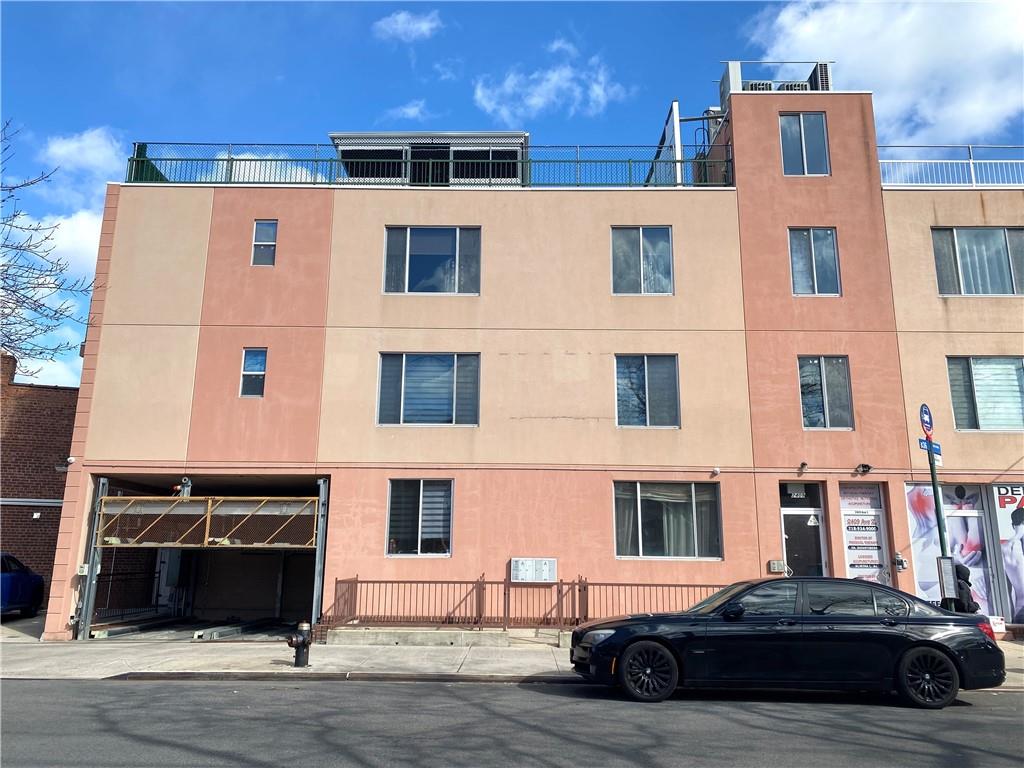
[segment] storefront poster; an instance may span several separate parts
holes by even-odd
[[[846,551],[847,577],[879,583],[888,584],[887,567],[884,551],[881,494],[878,486],[873,484],[845,484],[840,486],[840,498],[842,511],[844,547]]]
[[[980,613],[991,614],[994,607],[990,602],[991,575],[985,549],[984,524],[984,505],[981,486],[942,486],[943,505],[949,551],[955,562],[967,566],[971,573],[973,599],[980,604]],[[920,597],[938,603],[941,599],[936,562],[940,549],[932,489],[929,485],[908,485],[906,491],[917,592]]]
[[[1006,578],[1010,609],[1007,619],[1010,623],[1019,623],[1024,621],[1024,485],[994,485],[993,490],[995,507],[1004,571]]]

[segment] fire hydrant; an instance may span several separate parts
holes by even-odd
[[[288,646],[295,649],[294,667],[304,667],[308,666],[309,649],[311,642],[311,626],[309,622],[300,622],[297,628],[297,632],[289,635],[286,639]]]

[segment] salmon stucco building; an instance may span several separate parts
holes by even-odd
[[[330,133],[331,144],[305,147],[136,144],[124,182],[109,184],[45,639],[83,638],[126,612],[203,619],[564,623],[613,611],[676,607],[730,581],[776,574],[819,574],[876,580],[937,600],[937,526],[925,452],[919,448],[918,406],[930,404],[944,464],[939,471],[951,554],[972,568],[976,593],[986,613],[1024,619],[1024,520],[1014,513],[1024,500],[1024,162],[1018,154],[944,156],[877,146],[870,93],[832,90],[828,63],[815,64],[806,81],[752,80],[732,61],[723,74],[720,106],[691,119],[673,102],[657,143],[648,147],[553,147],[533,144],[529,133]]]

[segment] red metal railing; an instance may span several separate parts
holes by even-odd
[[[590,582],[584,578],[542,584],[487,580],[482,574],[479,579],[468,581],[391,580],[336,579],[334,601],[317,626],[316,639],[323,640],[328,629],[353,624],[385,626],[448,626],[468,628],[494,627],[498,628],[569,627],[594,619],[632,613],[680,612],[722,588],[716,585],[648,584]]]

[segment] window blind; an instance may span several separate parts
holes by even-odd
[[[407,423],[453,423],[454,371],[454,355],[406,354],[405,359],[405,372],[402,422]]]
[[[455,424],[479,424],[479,355],[473,354],[458,354],[456,365],[456,387]]]
[[[422,480],[422,491],[421,528],[420,532],[421,544],[420,553],[447,554],[450,549],[451,521],[451,492],[452,484],[450,480]]]

